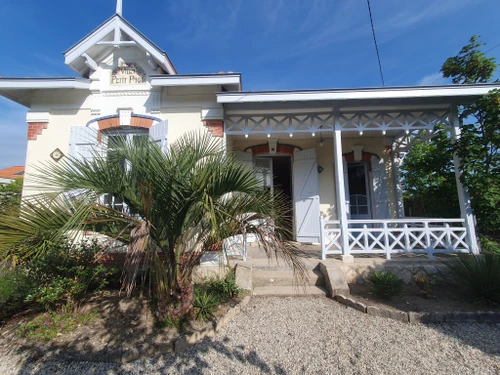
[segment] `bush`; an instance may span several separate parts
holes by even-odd
[[[481,249],[483,253],[491,253],[495,254],[500,255],[500,245],[498,242],[491,238],[486,236],[480,236],[480,241]]]
[[[435,284],[435,282],[427,277],[423,275],[413,275],[412,280],[418,288],[421,296],[428,298],[432,297],[433,293],[433,287]]]
[[[242,293],[242,291],[235,282],[234,272],[228,272],[224,278],[220,278],[218,277],[210,280],[204,283],[195,285],[194,296],[194,300],[193,304],[195,313],[195,318],[199,320],[207,320],[211,317],[213,317],[213,313],[216,309],[218,305],[226,302]]]
[[[25,273],[23,269],[18,269],[14,270],[9,270],[3,271],[0,275],[0,320],[5,318],[22,309],[26,297],[32,288],[32,283]]]
[[[237,286],[233,272],[228,272],[224,278],[217,278],[209,280],[203,287],[207,292],[215,297],[219,303],[223,303],[241,294],[242,290]]]
[[[20,337],[38,341],[49,341],[53,339],[59,334],[70,332],[77,328],[79,326],[89,324],[98,314],[94,311],[89,311],[87,312],[75,310],[69,311],[62,310],[58,312],[47,312],[39,315],[31,321],[20,324],[17,333]]]
[[[373,271],[368,275],[367,279],[371,285],[371,293],[379,297],[388,298],[403,293],[405,284],[403,280],[394,274],[390,272],[386,271]]]
[[[489,253],[484,253],[484,255],[478,255],[460,254],[455,258],[445,263],[453,279],[458,285],[462,287],[467,296],[475,303],[500,303],[500,255]]]
[[[193,302],[195,317],[198,321],[199,320],[205,321],[215,316],[213,314],[219,304],[217,297],[205,289],[195,289],[194,301]]]
[[[37,285],[26,298],[26,302],[30,302],[47,310],[63,303],[72,304],[79,302],[87,293],[102,289],[107,283],[107,277],[114,273],[114,269],[108,269],[99,262],[101,250],[96,241],[85,241],[73,246],[62,246],[50,247],[40,256],[27,264],[28,275]]]

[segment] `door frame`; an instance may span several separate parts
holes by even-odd
[[[372,185],[371,180],[372,180],[369,166],[368,162],[364,161],[354,161],[346,163],[348,168],[353,165],[361,165],[364,167],[365,181],[365,188],[367,201],[368,213],[362,216],[367,216],[369,217],[357,218],[352,216],[354,216],[352,212],[351,207],[349,207],[350,216],[352,220],[361,220],[365,219],[368,220],[373,218],[373,205],[372,196],[373,198],[372,189]],[[347,181],[349,188],[349,205],[351,205],[351,195],[352,197],[349,181]]]
[[[271,159],[274,157],[286,157],[290,159],[289,169],[290,177],[291,194],[292,216],[292,226],[291,230],[293,235],[293,239],[296,240],[296,235],[295,214],[295,201],[294,192],[295,190],[293,176],[293,154],[283,153],[261,153],[263,154],[254,155],[252,159],[252,164],[256,167],[255,160],[259,158],[267,158]],[[274,169],[272,166],[273,174],[274,179]],[[272,190],[273,192],[274,186],[274,181]]]

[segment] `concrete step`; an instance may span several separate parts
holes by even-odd
[[[291,269],[291,267],[288,267],[284,261],[285,260],[279,259],[277,262],[275,258],[270,259],[265,257],[263,258],[250,258],[249,260],[252,264],[254,269],[258,268],[261,269]],[[307,269],[317,269],[319,266],[320,258],[301,258],[304,265]]]
[[[253,288],[253,296],[264,296],[287,297],[302,297],[312,296],[323,297],[327,295],[326,290],[321,287],[315,286],[298,287],[292,286],[259,286]]]
[[[253,287],[264,286],[294,286],[294,275],[293,270],[287,269],[253,269],[252,276]],[[308,278],[305,282],[305,286],[321,286],[325,285],[325,279],[323,274],[318,270],[307,270],[306,275]]]

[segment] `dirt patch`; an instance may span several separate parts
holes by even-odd
[[[97,310],[99,316],[87,325],[78,327],[75,331],[61,335],[48,343],[42,343],[19,338],[16,333],[19,324],[24,321],[30,320],[37,314],[29,311],[18,314],[5,323],[0,329],[0,355],[7,355],[11,353],[20,354],[32,360],[40,358],[77,361],[110,362],[120,362],[125,355],[130,358],[131,354],[149,354],[153,352],[168,352],[173,350],[173,341],[183,334],[200,330],[213,323],[192,321],[182,332],[175,328],[160,328],[155,325],[147,301],[138,297],[126,298],[119,296],[117,291],[105,291],[92,298],[81,308]],[[237,298],[219,306],[214,320],[225,314],[242,299]]]
[[[370,294],[370,285],[358,284],[349,284],[350,292],[353,299],[364,304],[377,307],[408,312],[410,311],[419,312],[453,312],[457,311],[464,312],[487,311],[500,311],[500,306],[482,305],[473,304],[468,300],[459,287],[452,285],[435,285],[433,288],[433,296],[429,298],[422,297],[418,288],[414,285],[406,285],[406,291],[401,295],[395,296],[390,299],[380,298]]]

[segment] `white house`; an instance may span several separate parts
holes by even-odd
[[[396,252],[425,252],[429,254],[452,251],[478,251],[473,217],[468,196],[456,175],[462,215],[457,220],[404,218],[399,172],[400,156],[414,143],[431,139],[436,123],[446,124],[453,140],[460,136],[456,105],[469,102],[495,88],[500,88],[500,84],[457,85],[449,86],[246,92],[242,90],[240,74],[233,73],[196,75],[178,74],[168,55],[121,16],[121,6],[118,0],[117,13],[64,52],[65,63],[77,73],[76,78],[0,78],[0,94],[27,107],[28,137],[25,179],[28,187],[35,165],[51,159],[58,160],[70,154],[85,158],[88,148],[119,133],[131,137],[148,132],[164,148],[188,131],[204,129],[220,139],[244,161],[259,166],[266,185],[271,189],[278,185],[285,191],[293,205],[293,229],[297,242],[322,243],[323,257],[331,254],[384,253],[387,257]],[[24,195],[34,194],[34,190],[25,187]],[[109,204],[120,204],[110,199]]]

